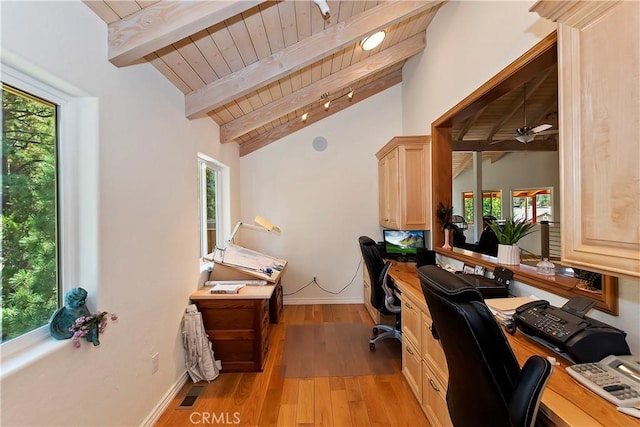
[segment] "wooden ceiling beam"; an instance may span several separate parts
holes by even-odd
[[[483,140],[452,141],[452,151],[504,151],[508,152],[519,151],[558,151],[558,144],[555,138],[545,140],[537,139],[530,143],[525,144],[515,140],[509,140],[494,144],[489,144]]]
[[[324,93],[333,93],[355,84],[358,80],[363,79],[377,72],[381,71],[422,51],[425,46],[425,35],[421,33],[350,66],[268,104],[221,126],[220,134],[221,142],[230,142],[234,139],[270,122],[319,100]]]
[[[349,100],[348,97],[343,97],[332,102],[328,111],[321,107],[310,111],[308,119],[303,123],[300,119],[289,121],[270,130],[247,142],[240,144],[240,156],[244,156],[286,136],[290,134],[336,113],[401,82],[402,80],[402,70],[398,69],[358,89],[353,99]]]
[[[241,1],[161,1],[117,21],[108,24],[108,57],[110,62],[119,67],[130,65],[147,55],[193,34],[241,13],[263,2],[254,0],[243,0]]]
[[[460,129],[456,135],[455,138],[457,140],[462,140],[465,135],[466,135],[473,125],[478,119],[482,114],[488,106],[484,106],[486,107],[482,108],[476,112],[473,116],[468,118],[465,123]]]
[[[304,39],[284,49],[228,75],[186,95],[185,106],[186,116],[191,119],[198,117],[231,101],[315,62],[359,41],[365,36],[427,10],[440,4],[440,1],[394,1],[378,5],[310,37]]]

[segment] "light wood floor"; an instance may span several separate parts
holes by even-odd
[[[192,408],[176,409],[193,383],[189,380],[158,421],[157,426],[195,426],[217,425],[272,426],[430,426],[402,374],[399,359],[394,359],[394,372],[390,375],[339,377],[281,378],[280,372],[286,325],[290,324],[336,322],[363,322],[373,325],[372,320],[363,305],[306,305],[284,307],[280,323],[271,326],[270,335],[271,348],[262,373],[222,373],[217,379],[207,384],[205,389]]]

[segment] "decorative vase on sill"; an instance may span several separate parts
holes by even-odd
[[[498,264],[509,265],[516,265],[520,264],[520,247],[514,244],[512,245],[499,244],[498,247],[497,260]]]
[[[444,231],[444,243],[442,247],[444,249],[452,249],[452,245],[451,247],[450,242],[451,229],[447,228],[445,228]]]

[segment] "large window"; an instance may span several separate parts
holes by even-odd
[[[1,223],[2,246],[1,257],[2,291],[2,342],[15,338],[47,324],[51,315],[59,307],[60,299],[57,187],[58,107],[54,103],[8,85],[2,82],[2,182],[0,193],[2,200]]]
[[[515,219],[524,219],[536,223],[543,220],[553,221],[552,192],[550,188],[543,188],[541,189],[531,189],[513,190],[511,194],[512,198],[512,217]]]
[[[226,236],[225,232],[228,228],[228,209],[227,205],[228,183],[228,167],[204,155],[198,154],[199,180],[200,227],[200,257],[211,253],[216,246],[223,247]]]
[[[483,217],[492,216],[498,219],[501,218],[501,191],[483,191]],[[472,192],[463,192],[464,215],[465,221],[470,224],[474,224],[474,201]]]

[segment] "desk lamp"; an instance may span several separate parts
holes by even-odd
[[[241,226],[260,231],[275,232],[279,233],[281,231],[279,227],[276,226],[264,218],[260,216],[256,216],[254,220],[257,225],[245,223],[241,221],[238,222],[232,232],[229,240],[229,244],[233,242],[234,237],[240,228]]]

